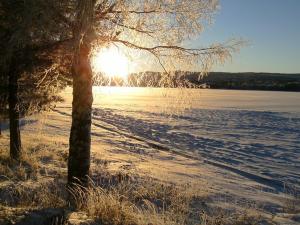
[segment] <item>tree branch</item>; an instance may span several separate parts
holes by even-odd
[[[167,46],[169,45],[160,45],[152,47],[146,47],[138,45],[128,41],[118,39],[114,39],[111,41],[118,43],[120,43],[128,47],[141,50],[147,51],[151,53],[153,53],[162,50],[178,50],[187,54],[197,56],[195,55],[210,54],[218,50],[220,50],[220,46],[216,46],[205,48],[196,49],[192,48],[186,48],[178,46],[173,45]]]
[[[135,27],[131,26],[121,23],[117,22],[119,21],[113,20],[108,20],[111,22],[117,25],[118,26],[119,26],[135,31],[139,33],[142,33],[147,35],[153,38],[154,38],[153,35],[150,35],[155,32],[145,30],[139,29]]]

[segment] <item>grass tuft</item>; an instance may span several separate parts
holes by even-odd
[[[186,183],[181,185],[163,182],[155,179],[122,172],[111,173],[108,169],[107,162],[101,163],[101,169],[96,170],[91,180],[91,186],[87,188],[76,186],[71,190],[76,200],[75,206],[70,204],[66,190],[66,150],[66,146],[57,144],[28,146],[19,163],[9,159],[8,151],[0,150],[0,209],[5,213],[0,213],[0,224],[8,219],[12,221],[18,221],[17,217],[29,216],[28,212],[36,211],[45,213],[45,209],[62,209],[67,212],[76,208],[71,214],[86,215],[82,221],[86,224],[117,225],[239,225],[248,225],[263,224],[261,218],[248,212],[240,212],[230,213],[220,209],[215,210],[207,192],[201,191],[201,184]]]

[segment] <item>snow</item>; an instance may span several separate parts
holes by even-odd
[[[94,87],[93,121],[92,132],[92,148],[93,154],[99,154],[103,159],[108,161],[112,169],[124,169],[174,182],[199,182],[201,190],[206,190],[220,202],[233,204],[245,208],[249,203],[254,204],[268,213],[279,213],[283,206],[284,194],[288,188],[292,190],[300,190],[300,94],[291,92],[238,91],[230,90],[190,90],[147,88]],[[32,133],[37,132],[58,137],[67,142],[70,129],[71,113],[72,89],[68,87],[62,94],[66,102],[58,104],[55,110],[38,118],[39,123],[31,123],[23,127],[24,133]],[[30,117],[29,121],[37,121]],[[287,224],[292,224],[290,220]]]
[[[183,151],[203,159],[212,160],[231,166],[237,169],[282,182],[286,185],[292,184],[299,187],[300,183],[300,93],[249,91],[210,90],[196,90],[186,91],[182,97],[181,90],[146,89],[136,88],[132,90],[125,88],[95,88],[95,106],[93,112],[93,119],[109,125],[120,131],[149,140],[153,140],[179,152]],[[175,107],[171,104],[175,101]],[[179,98],[176,94],[181,94]]]

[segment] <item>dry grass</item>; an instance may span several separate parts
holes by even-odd
[[[134,174],[118,173],[113,174],[106,169],[107,162],[103,162],[94,173],[94,177],[91,178],[92,186],[88,189],[83,189],[79,187],[73,189],[73,193],[76,198],[77,213],[81,212],[88,216],[84,220],[85,224],[120,225],[184,225],[188,224],[203,225],[248,225],[261,224],[262,219],[246,212],[232,214],[221,210],[212,210],[210,206],[210,200],[206,192],[201,192],[201,185],[191,183],[180,185],[166,183],[147,177],[141,177]],[[34,209],[61,208],[69,210],[65,185],[66,177],[66,146],[57,143],[50,145],[41,145],[27,146],[22,159],[19,163],[10,160],[7,149],[0,150],[0,209],[5,213],[0,213],[0,223],[9,217],[14,218]]]
[[[0,152],[0,179],[20,180],[23,181],[30,179],[36,179],[39,167],[37,160],[35,156],[35,155],[30,157],[26,154],[23,154],[21,160],[19,161],[12,160],[9,156],[7,152],[1,151]]]
[[[256,213],[248,211],[238,212],[233,213],[220,208],[214,209],[209,207],[209,197],[196,191],[194,184],[177,185],[162,183],[151,178],[135,177],[125,174],[117,174],[115,175],[105,175],[101,182],[94,184],[88,190],[79,186],[71,190],[76,200],[77,209],[84,212],[96,224],[123,225],[185,225],[189,224],[200,225],[247,225],[272,224],[272,222],[266,220]]]
[[[233,213],[229,214],[221,210],[219,211],[215,211],[214,214],[210,215],[204,212],[202,214],[200,218],[200,222],[201,221],[199,225],[253,225],[272,224],[276,224],[271,221],[272,220],[267,220],[262,217],[261,215],[247,211],[237,213]]]
[[[48,145],[41,144],[37,145],[31,145],[24,148],[20,161],[17,161],[10,159],[8,147],[0,150],[0,180],[24,181],[29,180],[36,180],[40,177],[47,176],[51,173],[61,173],[61,171],[56,171],[60,168],[66,168],[66,151],[61,150],[60,146],[58,144]]]
[[[18,162],[10,159],[9,154],[8,147],[0,149],[0,206],[2,213],[0,213],[0,224],[11,224],[26,215],[29,211],[50,208],[59,208],[67,206],[65,185],[61,180],[57,173],[61,173],[59,166],[66,167],[66,164],[61,156],[54,151],[56,146],[35,145],[24,148],[21,160]],[[51,175],[47,171],[58,171]],[[55,161],[61,161],[58,163]],[[46,168],[48,167],[52,170]]]
[[[66,205],[65,197],[66,195],[64,191],[64,185],[57,183],[59,182],[49,181],[48,182],[35,184],[29,182],[25,184],[19,183],[11,184],[1,188],[0,191],[0,195],[1,203],[6,206],[14,207],[18,207],[34,209],[49,208],[53,208],[62,207]]]
[[[152,180],[141,182],[140,181],[124,180],[117,184],[115,182],[115,176],[111,176],[112,180],[114,180],[108,187],[107,183],[94,185],[88,189],[76,188],[72,191],[77,200],[77,205],[78,209],[86,212],[89,216],[101,224],[120,225],[127,225],[170,224],[186,224],[187,215],[189,214],[189,198],[180,194],[179,190],[172,186],[157,183]]]

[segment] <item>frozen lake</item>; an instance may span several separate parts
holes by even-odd
[[[135,110],[141,107],[145,110],[152,110],[159,111],[164,110],[168,107],[174,108],[174,103],[177,103],[176,108],[180,107],[182,109],[183,107],[197,109],[230,109],[241,110],[264,111],[296,113],[300,114],[300,92],[286,92],[264,91],[227,90],[199,89],[182,90],[174,89],[148,88],[104,87],[94,87],[94,106],[99,104],[115,108],[129,108]]]
[[[169,148],[188,153],[205,160],[211,160],[230,166],[239,170],[298,186],[300,185],[300,93],[284,92],[248,91],[226,90],[211,90],[207,89],[197,90],[188,90],[149,88],[142,88],[94,87],[93,122],[111,127],[121,132],[160,143]],[[71,89],[66,89],[66,96],[71,97]]]

